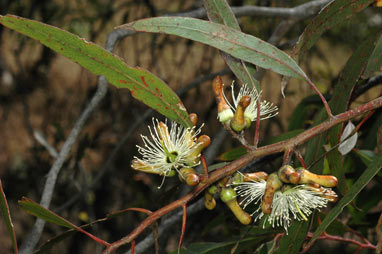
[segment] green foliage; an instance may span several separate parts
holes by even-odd
[[[72,229],[76,229],[78,227],[73,224],[67,220],[61,217],[49,210],[34,202],[33,200],[24,197],[19,201],[19,205],[26,211],[30,214],[37,217],[41,219],[55,224],[61,226]]]

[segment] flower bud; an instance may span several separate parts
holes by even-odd
[[[236,192],[231,188],[223,188],[220,194],[221,200],[226,203],[226,204],[230,209],[238,220],[243,224],[246,225],[250,224],[252,220],[251,216],[242,209],[238,203],[236,197]]]
[[[219,188],[215,185],[212,185],[208,190],[208,192],[212,195],[217,194],[219,192]]]
[[[218,107],[218,117],[219,121],[223,123],[228,121],[232,119],[234,115],[223,94],[223,84],[222,80],[220,76],[216,76],[213,80],[212,84],[216,99]]]
[[[327,175],[319,175],[312,173],[309,171],[301,167],[295,170],[300,174],[301,178],[299,182],[301,184],[312,183],[316,183],[322,186],[327,187],[333,187],[337,186],[338,181],[336,177],[335,176]]]
[[[199,145],[195,148],[193,153],[189,156],[187,158],[189,162],[188,165],[192,166],[196,164],[200,161],[200,155],[203,149],[207,148],[210,145],[211,141],[209,136],[205,135],[202,135],[198,138],[197,143]]]
[[[194,186],[198,184],[200,180],[198,176],[193,168],[188,168],[184,167],[179,170],[179,179],[183,182],[190,186]]]
[[[243,96],[242,96],[237,107],[233,118],[231,121],[231,127],[234,131],[239,132],[246,128],[247,128],[247,122],[244,116],[244,112],[245,110],[249,105],[251,101],[251,100],[250,96],[246,95],[245,95]]]
[[[216,206],[216,201],[213,196],[213,195],[208,192],[205,192],[205,197],[204,195],[205,200],[204,203],[205,207],[209,210],[213,210]]]
[[[266,186],[264,194],[261,205],[261,208],[264,214],[270,214],[272,211],[272,206],[274,195],[275,192],[280,189],[283,185],[283,184],[278,177],[276,173],[271,173],[273,174],[270,174],[266,182]]]
[[[244,182],[248,182],[252,181],[259,182],[261,180],[267,180],[268,176],[268,174],[266,172],[260,171],[259,172],[247,173],[244,174],[244,178],[243,180]]]
[[[193,126],[197,126],[196,125],[198,121],[198,117],[196,113],[191,113],[190,115],[189,113],[189,118],[191,122],[193,125]]]
[[[299,183],[301,176],[300,178],[300,173],[296,172],[296,171],[292,166],[288,165],[283,165],[278,171],[278,176],[281,181],[285,183],[290,183],[295,184]]]

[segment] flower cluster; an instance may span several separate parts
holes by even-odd
[[[288,234],[288,228],[293,220],[308,220],[308,218],[314,210],[323,208],[327,206],[328,202],[332,202],[336,201],[337,197],[336,193],[329,188],[325,188],[318,184],[316,184],[312,179],[311,183],[301,184],[291,184],[281,183],[280,187],[272,193],[272,197],[269,201],[267,195],[267,183],[268,185],[272,175],[278,179],[278,176],[271,174],[266,181],[262,179],[249,179],[244,177],[244,181],[233,184],[236,192],[242,199],[239,204],[243,206],[244,210],[249,204],[259,205],[251,214],[251,216],[255,216],[255,221],[260,219],[266,215],[263,226],[264,227],[267,222],[273,227],[282,226]],[[261,204],[266,202],[270,202],[271,211],[268,213]],[[329,176],[333,179],[335,177]]]
[[[195,127],[191,128],[185,128],[179,125],[175,122],[172,121],[170,131],[167,125],[167,121],[161,122],[153,118],[153,128],[149,127],[151,139],[146,136],[141,135],[145,147],[142,147],[137,145],[138,151],[142,156],[142,158],[135,157],[131,165],[133,169],[150,173],[161,175],[165,177],[172,176],[183,167],[194,167],[200,163],[200,156],[202,149],[209,145],[209,137],[204,135],[197,139],[197,135],[201,132],[201,128],[195,130]]]
[[[278,114],[278,107],[273,105],[273,103],[265,101],[260,101],[261,94],[254,88],[250,88],[246,84],[241,87],[237,96],[235,96],[234,87],[234,83],[231,84],[233,105],[230,103],[223,90],[223,83],[220,77],[216,77],[213,82],[213,87],[218,105],[218,118],[221,123],[230,123],[232,129],[238,132],[250,126],[252,122],[256,121],[259,113],[260,120],[268,119]],[[260,113],[258,110],[258,102],[259,104]]]
[[[249,121],[253,122],[257,120],[257,103],[261,96],[261,90],[259,94],[256,89],[249,88],[246,84],[241,87],[237,96],[235,96],[234,87],[234,81],[231,86],[232,93],[233,105],[230,104],[227,99],[226,99],[231,109],[235,112],[238,106],[240,101],[243,97],[247,95],[251,98],[251,102],[247,107],[244,112],[244,117]],[[260,120],[264,120],[276,116],[278,113],[278,107],[274,105],[270,102],[264,101],[260,101]]]

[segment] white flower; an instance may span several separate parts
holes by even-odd
[[[172,122],[170,131],[168,130],[167,121],[164,123],[153,118],[153,128],[149,127],[151,139],[146,136],[141,135],[145,147],[138,146],[138,152],[142,155],[142,159],[135,157],[132,163],[132,167],[136,170],[145,171],[143,172],[153,173],[165,176],[170,176],[174,171],[186,166],[191,167],[198,165],[199,163],[200,150],[199,145],[196,141],[196,137],[200,132],[200,128],[195,131],[195,128],[185,128],[179,125],[175,122]]]
[[[320,209],[326,207],[328,202],[338,196],[330,189],[321,187],[320,188],[316,188],[309,185],[302,184],[300,185],[284,185],[282,189],[275,192],[272,204],[272,212],[267,217],[264,222],[263,227],[265,226],[265,222],[268,222],[272,227],[279,226],[283,226],[288,235],[288,229],[293,219],[302,220],[306,220],[315,209]],[[244,204],[244,208],[251,203],[257,204],[261,201],[265,191],[266,185],[266,181],[262,180],[258,182],[253,181],[249,182],[243,182],[236,185],[235,190],[237,191],[237,195],[243,198],[240,204]],[[255,221],[262,218],[264,214],[259,206],[251,215],[257,214]]]
[[[239,90],[239,94],[235,98],[234,87],[234,83],[232,83],[231,87],[232,91],[233,105],[230,104],[231,110],[235,111],[238,105],[241,98],[245,95],[246,95],[250,96],[251,100],[251,102],[244,112],[244,116],[250,120],[251,122],[256,121],[257,117],[257,102],[260,98],[262,92],[258,93],[256,89],[252,89],[247,86],[247,84],[243,85]],[[270,118],[277,115],[278,113],[278,107],[273,105],[273,103],[265,101],[261,101],[263,102],[260,102],[260,119],[262,120]],[[228,102],[227,98],[226,101]]]

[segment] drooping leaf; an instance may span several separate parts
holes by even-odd
[[[78,231],[88,236],[94,240],[106,246],[107,244],[106,242],[98,238],[84,230],[82,228],[75,225],[67,220],[56,214],[52,211],[44,207],[30,199],[23,197],[19,202],[19,204],[24,210],[30,214],[48,222],[54,223],[54,224],[68,228],[77,230]]]
[[[361,11],[369,6],[375,0],[337,0],[333,1],[325,7],[322,10],[311,22],[305,29],[295,47],[294,52],[296,53],[295,58],[301,60],[309,49],[313,46],[324,32],[344,22],[350,18],[355,14]]]
[[[19,205],[26,211],[30,214],[48,222],[54,223],[54,224],[68,228],[72,229],[76,229],[77,226],[76,226],[53,212],[43,207],[32,200],[25,197],[24,197],[19,201]]]
[[[270,44],[251,35],[243,33],[235,29],[220,24],[192,18],[180,17],[158,17],[139,20],[123,25],[117,28],[132,30],[140,32],[162,33],[175,35],[203,43],[219,49],[235,57],[263,68],[272,70],[283,75],[305,79],[307,79],[306,75],[302,70],[287,54]]]
[[[227,2],[224,0],[204,0],[204,6],[207,12],[208,17],[210,21],[228,26],[239,31],[241,30],[236,18]],[[254,77],[256,70],[254,66],[247,63],[243,61],[233,57],[227,53],[221,52],[224,59],[229,67],[235,75],[239,78],[242,83],[247,84],[251,87],[256,88],[259,92],[259,86],[258,82]]]
[[[177,95],[160,79],[148,71],[138,67],[130,67],[118,57],[95,44],[86,41],[73,34],[58,28],[39,22],[11,15],[0,16],[0,23],[7,27],[34,39],[55,51],[67,57],[97,75],[104,75],[110,83],[119,88],[128,88],[131,92],[132,96],[167,117],[187,127],[193,126],[188,118],[188,114],[183,104]]]
[[[358,133],[353,134],[350,138],[349,138],[348,137],[355,128],[354,124],[350,121],[349,121],[347,125],[345,127],[340,139],[341,144],[339,145],[338,150],[343,156],[349,153],[355,146],[357,142],[358,137]],[[348,139],[346,140],[345,140],[347,137]]]
[[[312,238],[308,244],[312,244],[326,229],[338,216],[343,210],[345,206],[347,206],[362,190],[372,179],[378,172],[382,167],[382,156],[377,156],[370,165],[362,174],[353,185],[341,200],[337,204],[328,214],[314,233]]]
[[[16,236],[13,224],[11,218],[8,203],[3,189],[1,179],[0,182],[0,204],[2,216],[4,220],[8,230],[10,237],[12,241],[13,253],[16,254],[18,253],[18,250]]]

